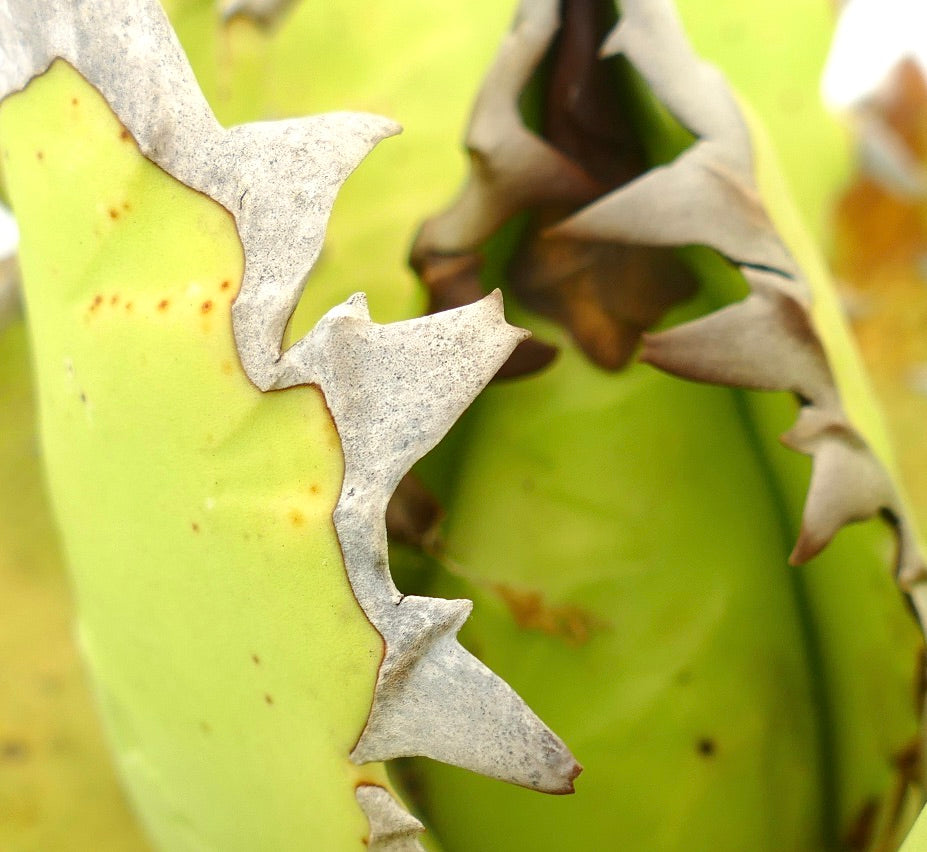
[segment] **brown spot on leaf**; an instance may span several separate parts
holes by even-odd
[[[387,506],[386,515],[387,532],[391,540],[414,546],[429,551],[435,546],[438,535],[438,528],[444,515],[443,509],[434,496],[415,475],[410,473],[401,480]]]
[[[117,294],[113,294],[110,298],[110,306],[114,306],[118,303],[119,299],[119,295]]]
[[[288,516],[290,523],[295,527],[302,527],[305,523],[305,515],[299,510],[294,508],[289,511]]]
[[[269,705],[273,705],[274,701],[273,697],[269,694],[265,694],[264,697],[265,703]]]
[[[716,753],[717,749],[717,745],[714,739],[710,737],[702,737],[697,742],[696,747],[698,754],[706,758],[713,757]]]
[[[873,797],[865,801],[844,836],[844,847],[850,850],[868,850],[877,821],[879,810],[879,800]]]
[[[133,302],[129,301],[125,303],[125,310],[130,313],[133,309]]]
[[[123,126],[120,131],[119,138],[123,141],[131,141],[131,135],[128,130]]]
[[[0,761],[7,762],[22,762],[29,758],[29,748],[26,742],[19,740],[7,740],[0,743]]]
[[[320,486],[316,483],[312,483],[309,488],[310,492],[315,495],[319,493],[320,491]]]
[[[79,103],[79,101],[77,97],[72,97],[71,101],[71,105],[76,107]]]
[[[94,296],[89,310],[94,311],[101,305],[103,301],[103,297],[100,293]]]
[[[592,613],[573,605],[551,605],[546,603],[541,592],[526,590],[519,590],[505,584],[497,584],[492,587],[507,606],[516,623],[521,629],[536,630],[564,641],[570,645],[577,646],[587,643],[594,631],[608,627],[607,623]]]
[[[37,150],[36,153],[36,157],[38,161],[43,161],[44,159],[44,152],[41,150]]]
[[[228,279],[224,279],[220,285],[220,289],[224,291],[229,289],[231,285],[231,281]]]
[[[256,665],[260,665],[260,658],[258,654],[254,653],[251,656],[252,662]]]
[[[108,209],[108,214],[111,219],[115,220],[119,218],[119,212],[116,208],[112,207]]]
[[[194,533],[198,533],[200,531],[200,527],[198,523],[194,522],[191,523],[191,528]]]
[[[167,310],[170,304],[169,300],[163,299],[159,302],[157,307],[159,311],[163,311]]]
[[[205,314],[209,313],[213,307],[213,303],[211,300],[207,300],[202,303],[201,308],[201,313]]]

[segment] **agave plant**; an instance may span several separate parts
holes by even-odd
[[[900,582],[919,611],[924,568],[917,533],[895,479],[889,449],[823,267],[801,218],[817,228],[825,191],[805,189],[803,215],[793,210],[760,121],[692,46],[708,3],[629,0],[618,3],[524,1],[478,93],[466,137],[471,171],[457,200],[430,218],[407,153],[399,196],[368,188],[343,242],[372,304],[327,269],[322,244],[335,193],[361,160],[398,126],[357,111],[240,125],[295,109],[285,83],[322,73],[349,88],[349,69],[303,68],[319,12],[284,3],[228,4],[218,25],[211,3],[177,3],[169,10],[200,79],[157,3],[6,1],[0,8],[0,138],[5,186],[23,231],[20,256],[50,496],[76,592],[78,636],[120,778],[150,842],[159,848],[458,849],[888,848],[900,841],[918,805],[920,634],[891,573],[891,534]],[[391,209],[424,219],[410,254],[423,289],[378,268],[402,247],[383,220]],[[409,10],[399,10],[423,56],[429,43]],[[458,13],[485,21],[500,14],[487,3]],[[807,138],[828,137],[813,109]],[[269,69],[285,69],[272,89],[260,82]],[[24,346],[12,325],[10,359]],[[409,149],[427,157],[435,138]]]

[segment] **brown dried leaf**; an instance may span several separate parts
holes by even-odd
[[[598,47],[615,18],[608,5],[594,0],[571,0],[562,4],[559,29],[552,4],[523,4],[511,36],[506,40],[475,104],[468,141],[474,168],[462,194],[450,208],[425,223],[412,249],[412,263],[430,289],[438,276],[433,270],[443,253],[474,251],[506,220],[527,210],[533,214],[508,272],[514,294],[527,307],[564,325],[590,360],[607,369],[620,369],[631,359],[642,331],[659,320],[670,307],[692,295],[696,282],[672,254],[652,247],[621,246],[558,232],[558,223],[609,189],[627,183],[647,167],[639,141],[617,98],[612,68],[598,58]],[[542,62],[549,64],[540,137],[527,130],[519,112],[519,99]],[[525,363],[538,369],[550,360],[536,345],[529,354],[523,343],[518,367],[506,365],[507,376],[526,371]],[[467,294],[482,292],[474,271],[468,278]],[[513,66],[519,71],[501,88],[498,79]]]

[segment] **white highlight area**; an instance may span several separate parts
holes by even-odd
[[[14,218],[9,210],[0,203],[0,259],[8,257],[15,253],[18,245],[19,237],[18,229]]]
[[[822,95],[829,105],[836,108],[850,107],[872,93],[885,79],[894,66],[903,58],[911,57],[927,71],[927,2],[923,0],[847,0],[836,30],[834,42],[822,77]]]

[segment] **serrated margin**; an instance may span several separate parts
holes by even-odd
[[[642,360],[688,379],[751,389],[793,391],[803,404],[799,422],[782,440],[789,446],[813,457],[813,470],[799,538],[789,560],[797,565],[817,555],[844,525],[880,514],[892,524],[898,541],[896,573],[905,590],[927,578],[927,568],[893,479],[845,414],[827,356],[811,315],[811,290],[796,260],[774,226],[757,185],[751,131],[723,74],[693,52],[671,0],[622,0],[617,4],[619,20],[599,51],[604,58],[623,53],[674,117],[697,137],[693,144],[673,161],[650,170],[616,190],[588,198],[586,206],[545,232],[550,237],[675,247],[695,244],[713,247],[738,267],[753,291],[747,299],[669,331],[644,336]],[[543,200],[577,201],[588,188],[575,165],[524,126],[518,109],[522,90],[542,60],[559,26],[558,2],[523,0],[512,30],[500,50],[474,106],[467,142],[472,163],[469,179],[457,200],[422,226],[412,251],[412,264],[433,254],[454,254],[477,249],[503,221]],[[527,167],[539,168],[545,179],[522,186]],[[496,79],[508,70],[510,77],[504,87]]]
[[[1,0],[0,5],[0,98],[22,89],[56,59],[64,59],[95,86],[137,142],[143,154],[181,182],[217,201],[233,215],[244,250],[246,272],[232,310],[234,334],[243,369],[261,391],[316,384],[328,403],[342,443],[346,473],[334,520],[354,596],[387,645],[368,721],[351,757],[358,763],[421,754],[545,792],[568,793],[580,768],[568,749],[502,680],[461,647],[455,637],[472,603],[402,595],[391,582],[387,557],[385,507],[399,480],[446,432],[526,334],[505,323],[498,293],[474,305],[415,320],[384,325],[371,322],[362,293],[328,312],[308,335],[284,351],[282,337],[322,245],[331,208],[339,187],[377,142],[400,129],[392,121],[363,113],[333,113],[307,118],[223,128],[209,109],[167,18],[154,0],[63,3],[52,0]]]

